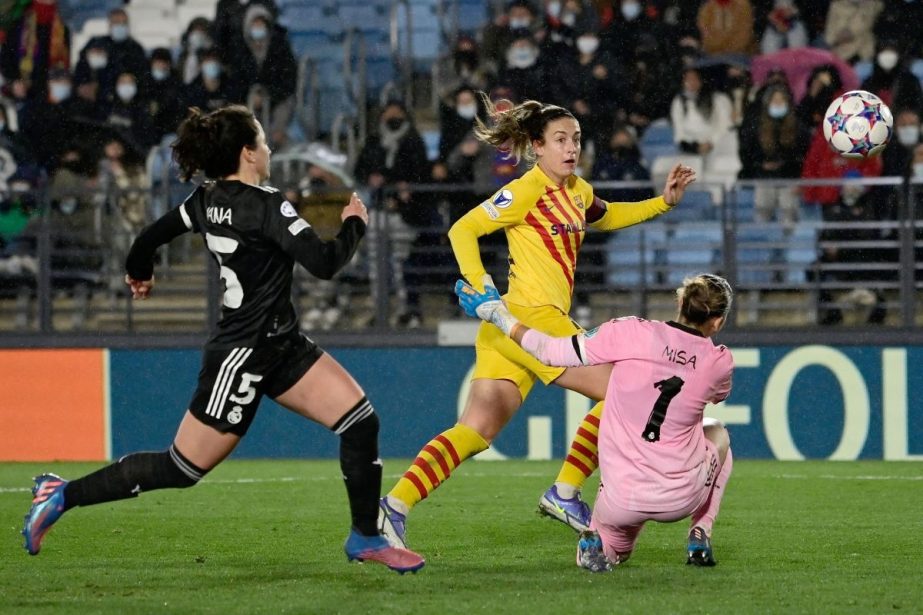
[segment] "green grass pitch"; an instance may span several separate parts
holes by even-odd
[[[418,574],[401,576],[378,565],[347,563],[342,550],[348,524],[346,500],[336,461],[229,461],[191,490],[150,492],[134,500],[69,511],[45,539],[42,554],[30,558],[22,548],[21,523],[31,497],[27,490],[32,475],[45,469],[74,478],[99,464],[0,464],[0,509],[4,537],[0,544],[0,613],[396,613],[588,614],[593,613],[920,613],[923,607],[923,463],[737,461],[713,537],[718,567],[705,569],[684,566],[686,523],[646,526],[632,561],[608,574],[589,574],[574,565],[575,533],[535,514],[537,499],[557,471],[559,462],[469,462],[411,515],[407,537],[427,558],[427,566]],[[407,460],[387,460],[385,488],[389,488]]]

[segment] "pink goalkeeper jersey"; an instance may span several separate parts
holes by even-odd
[[[568,338],[552,338],[534,330],[528,331],[522,341],[522,346],[548,365],[573,366],[612,363],[613,369],[608,386],[599,434],[599,455],[601,478],[606,487],[605,496],[624,509],[646,512],[676,511],[697,497],[709,478],[702,422],[705,404],[723,401],[730,393],[733,361],[730,351],[723,345],[716,345],[697,331],[674,322],[649,321],[632,316],[610,321],[593,330]]]

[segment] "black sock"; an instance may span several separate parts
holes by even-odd
[[[195,484],[207,473],[187,460],[172,444],[168,450],[160,452],[143,452],[126,455],[116,462],[83,477],[69,482],[65,488],[65,510],[77,506],[84,506],[135,497],[141,492],[165,488],[185,488]]]
[[[360,402],[344,415],[331,429],[341,437],[340,448],[340,463],[349,500],[353,527],[362,534],[368,536],[377,535],[378,502],[381,490],[382,474],[382,465],[378,455],[378,443],[379,421],[370,402],[364,397]]]

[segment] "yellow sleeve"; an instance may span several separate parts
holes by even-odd
[[[515,180],[471,210],[452,225],[448,234],[449,239],[462,276],[480,292],[484,291],[482,278],[486,271],[480,258],[478,238],[504,228],[521,223],[536,199],[529,199],[527,191]]]
[[[601,207],[606,210],[599,218],[589,223],[593,228],[604,231],[617,230],[649,220],[672,209],[666,202],[662,196],[652,198],[641,201],[624,203],[614,202],[605,202],[597,198],[593,198],[593,208]]]

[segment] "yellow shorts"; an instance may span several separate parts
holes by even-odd
[[[476,353],[476,363],[472,379],[482,378],[500,380],[510,380],[519,388],[522,399],[526,398],[537,377],[547,384],[555,380],[566,368],[545,366],[525,351],[493,324],[482,322],[478,331],[475,343]],[[527,326],[547,334],[560,337],[570,336],[584,330],[566,314],[556,307],[550,306],[530,307],[507,303],[510,312],[521,322]]]

